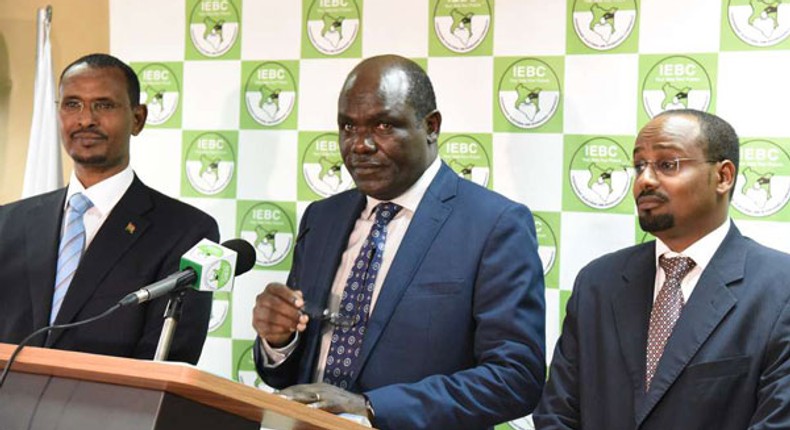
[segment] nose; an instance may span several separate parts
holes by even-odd
[[[377,146],[371,134],[365,130],[359,130],[353,138],[354,140],[354,144],[353,146],[354,152],[362,154],[367,154],[376,152]]]
[[[77,117],[78,125],[83,128],[96,125],[96,115],[91,105],[85,105],[81,111],[77,113]]]
[[[634,181],[634,186],[635,190],[639,190],[647,188],[652,189],[657,188],[659,184],[658,177],[652,163],[649,163],[646,167],[641,174],[637,174]]]

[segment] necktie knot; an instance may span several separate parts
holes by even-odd
[[[391,202],[385,202],[377,205],[375,209],[376,211],[376,223],[382,225],[387,225],[396,215],[403,207],[399,205]]]
[[[81,193],[76,193],[70,197],[69,201],[69,205],[72,211],[74,211],[78,216],[82,216],[89,209],[93,206],[93,204],[90,199]]]
[[[685,256],[667,257],[664,255],[659,256],[659,265],[665,272],[667,281],[677,282],[679,284],[682,280],[696,265],[693,259]]]

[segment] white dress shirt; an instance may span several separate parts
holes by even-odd
[[[67,211],[71,210],[68,203],[71,196],[77,193],[81,193],[90,199],[93,205],[83,216],[85,231],[85,250],[87,248],[115,206],[133,182],[134,174],[131,166],[127,166],[124,170],[86,189],[78,179],[73,171],[69,182],[64,209],[63,223],[61,231],[61,238],[65,230],[65,224],[68,217]]]
[[[415,183],[401,195],[389,201],[403,207],[387,225],[387,234],[381,267],[378,272],[371,300],[370,312],[372,313],[384,281],[411,221],[419,205],[429,186],[438,173],[441,166],[441,159],[437,157]],[[381,201],[366,195],[367,202],[350,234],[347,246],[342,255],[340,264],[336,272],[327,306],[333,313],[339,309],[342,293],[354,262],[375,221],[374,209]],[[271,348],[263,338],[262,347],[267,363],[265,367],[277,367],[295,350],[298,340],[298,336],[288,345],[281,348]],[[322,381],[328,352],[334,327],[326,323],[322,328],[321,346],[319,360],[314,377],[315,381]]]
[[[666,276],[664,271],[659,264],[659,258],[662,254],[670,258],[682,255],[693,259],[696,264],[694,268],[685,276],[681,282],[681,289],[685,303],[687,302],[695,287],[701,275],[725,238],[731,227],[731,222],[728,218],[723,224],[694,243],[681,253],[672,252],[667,245],[658,238],[655,244],[656,247],[655,262],[657,266],[653,300],[655,300],[664,283]]]

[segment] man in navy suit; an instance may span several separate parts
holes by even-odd
[[[130,67],[116,58],[105,54],[93,54],[81,58],[66,67],[60,78],[59,125],[63,147],[75,163],[68,187],[0,207],[0,342],[17,343],[37,329],[53,324],[70,323],[98,315],[129,293],[177,271],[181,255],[203,238],[218,240],[218,228],[214,219],[197,209],[162,194],[144,185],[130,168],[130,137],[144,129],[147,107],[139,102],[140,92],[138,78]],[[167,298],[161,298],[135,307],[123,308],[100,322],[42,336],[32,341],[32,345],[126,357],[153,358],[160,335]],[[169,356],[170,360],[197,363],[206,335],[211,307],[211,294],[186,291],[182,314]],[[87,198],[87,209],[82,216],[72,219],[74,196]],[[74,223],[81,223],[80,231],[72,234]]]
[[[331,412],[348,412],[369,417],[375,427],[383,429],[482,429],[530,413],[539,398],[545,376],[543,279],[532,215],[526,207],[459,177],[436,156],[441,120],[429,78],[415,62],[394,55],[365,59],[348,75],[339,97],[338,119],[341,154],[357,188],[310,205],[303,215],[288,286],[272,283],[257,298],[252,321],[259,336],[255,350],[257,369],[267,383],[279,389],[303,383],[280,392],[286,396]],[[310,307],[337,312],[340,316],[326,320]]]
[[[737,175],[739,156],[738,138],[731,126],[714,115],[692,110],[679,110],[659,114],[640,131],[634,147],[634,194],[641,228],[658,238],[596,259],[579,273],[568,305],[562,333],[556,347],[547,386],[534,418],[537,429],[777,429],[790,427],[790,256],[760,245],[740,234],[727,215]]]

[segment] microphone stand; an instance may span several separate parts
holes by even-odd
[[[154,361],[165,361],[169,354],[173,338],[182,310],[183,300],[186,290],[183,290],[170,294],[164,316],[165,320],[155,354]]]

